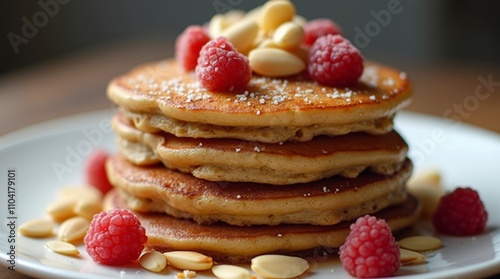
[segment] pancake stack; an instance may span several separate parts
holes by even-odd
[[[187,250],[202,252],[221,262],[245,262],[260,254],[277,253],[307,256],[334,250],[342,244],[349,231],[349,224],[359,216],[371,214],[385,219],[394,231],[403,228],[417,220],[418,202],[406,193],[405,184],[412,172],[412,163],[407,159],[408,145],[393,128],[394,115],[409,102],[412,86],[404,73],[380,64],[367,62],[362,76],[354,86],[340,88],[322,85],[301,74],[280,78],[254,75],[245,89],[235,92],[213,92],[202,87],[192,72],[185,72],[174,59],[139,66],[128,73],[111,81],[107,95],[119,108],[112,119],[120,153],[107,161],[107,175],[116,189],[106,197],[106,207],[127,207],[136,212],[146,229],[149,247],[160,251]]]

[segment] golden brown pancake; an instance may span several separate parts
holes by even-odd
[[[343,124],[327,125],[293,126],[220,126],[211,124],[183,121],[174,119],[161,114],[138,113],[125,110],[122,110],[124,116],[134,123],[135,126],[142,131],[154,133],[162,131],[172,134],[178,137],[205,138],[231,138],[269,143],[278,143],[288,141],[298,141],[302,142],[311,140],[314,136],[323,135],[333,136],[346,134],[353,132],[366,132],[372,134],[383,134],[392,130],[394,115],[386,116],[375,119]]]
[[[124,109],[131,112],[163,115],[169,118],[181,121],[232,127],[238,126],[259,127],[271,126],[292,127],[305,127],[313,125],[324,125],[328,126],[343,125],[389,117],[408,103],[411,95],[411,85],[405,74],[389,67],[373,63],[366,63],[363,75],[355,86],[344,88],[338,88],[321,85],[311,80],[305,75],[299,75],[282,79],[254,76],[246,88],[240,92],[212,92],[201,87],[192,72],[185,73],[173,59],[144,65],[136,68],[126,74],[111,81],[107,91],[108,96],[111,100]]]
[[[196,178],[191,175],[168,169],[161,165],[142,167],[131,164],[122,155],[118,154],[107,161],[107,173],[111,183],[118,189],[130,208],[142,212],[165,212],[178,218],[190,218],[200,223],[210,224],[220,221],[239,226],[262,224],[275,225],[283,223],[329,225],[356,218],[361,215],[374,213],[391,205],[403,202],[406,198],[405,183],[411,174],[412,164],[408,159],[399,171],[391,175],[382,175],[364,171],[355,180],[337,176],[313,182],[288,185],[286,187],[266,184],[234,182],[213,182]]]
[[[183,172],[192,173],[195,177],[212,181],[254,182],[284,185],[310,182],[339,174],[346,177],[353,178],[366,169],[382,174],[391,174],[398,170],[405,159],[408,148],[404,140],[394,131],[381,135],[371,135],[363,133],[352,133],[345,135],[332,137],[326,136],[318,136],[307,142],[286,142],[278,144],[251,142],[235,139],[207,139],[179,138],[171,134],[163,133],[146,133],[134,127],[132,123],[119,113],[113,120],[113,127],[118,136],[117,142],[121,152],[127,159],[136,164],[142,165],[162,162],[169,168],[176,169]]]
[[[225,262],[234,263],[249,262],[252,257],[263,254],[273,253],[303,255],[314,254],[318,251],[331,251],[343,244],[349,232],[350,222],[343,222],[339,224],[329,226],[297,225],[257,226],[244,227],[234,226],[223,223],[219,223],[208,225],[201,225],[190,220],[176,218],[165,214],[151,213],[147,214],[141,213],[136,213],[145,229],[148,237],[148,246],[159,251],[182,250],[197,251],[211,256],[218,262]],[[416,221],[420,210],[420,206],[415,198],[409,195],[405,202],[385,209],[375,214],[379,218],[385,219],[394,232],[410,225]],[[116,191],[111,191],[105,198],[104,211],[117,207],[127,208],[126,204],[119,196]]]

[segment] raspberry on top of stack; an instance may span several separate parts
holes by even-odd
[[[285,0],[274,0],[247,13],[233,12],[214,16],[207,26],[189,26],[176,40],[176,58],[143,65],[111,81],[107,94],[120,108],[112,121],[120,152],[107,162],[107,175],[116,189],[107,198],[108,207],[119,206],[128,207],[137,212],[148,233],[148,245],[159,250],[188,250],[201,251],[219,260],[231,262],[248,261],[251,257],[266,253],[309,253],[319,247],[338,248],[345,240],[350,222],[368,213],[386,219],[392,230],[400,229],[414,222],[418,215],[418,202],[405,192],[405,184],[412,172],[412,162],[406,158],[408,146],[393,128],[393,119],[396,113],[409,102],[412,90],[405,73],[374,62],[365,62],[359,51],[342,35],[339,26],[329,19],[307,20],[297,15],[293,3]]]

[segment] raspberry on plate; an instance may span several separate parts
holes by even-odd
[[[89,156],[86,161],[85,168],[85,175],[87,183],[95,187],[100,190],[104,195],[113,188],[108,179],[105,168],[105,165],[107,158],[108,160],[109,154],[104,150],[97,149],[92,151],[92,152]]]
[[[400,265],[400,251],[398,246],[387,223],[382,219],[378,219],[373,216],[366,215],[357,219],[350,227],[350,232],[345,242],[339,249],[340,259],[346,271],[353,276],[360,278],[367,278],[391,276],[395,274],[399,269]]]
[[[175,47],[176,55],[176,59],[180,66],[186,71],[190,71],[195,69],[201,48],[210,40],[210,38],[206,31],[205,27],[193,25],[185,29],[178,37],[176,41]]]
[[[471,188],[467,187],[465,188],[459,187],[452,192],[442,197],[435,212],[434,212],[432,221],[435,228],[438,232],[443,234],[460,236],[475,235],[484,231],[486,225],[488,214],[479,196],[478,192]]]
[[[252,72],[248,58],[237,51],[229,41],[224,37],[220,37],[202,46],[198,60],[198,64],[195,69],[198,80],[204,88],[214,91],[231,91],[243,88],[248,84],[252,76]]]
[[[321,18],[319,19],[311,20],[304,25],[304,29],[305,35],[304,44],[311,46],[319,37],[324,36],[329,34],[333,35],[342,34],[342,30],[336,23],[329,19],[325,18]]]
[[[316,81],[322,84],[333,86],[350,86],[356,84],[363,71],[363,58],[358,49],[352,45],[349,41],[340,35],[326,35],[317,39],[310,49],[308,64],[308,71],[310,76]]]
[[[142,251],[147,240],[144,228],[136,216],[131,211],[124,209],[116,208],[107,212],[102,212],[94,216],[90,224],[90,226],[84,238],[84,242],[87,252],[94,261],[102,264],[111,265],[122,265],[131,263],[138,259]]]

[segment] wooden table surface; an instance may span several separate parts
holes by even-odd
[[[136,64],[169,57],[173,54],[169,44],[155,42],[133,41],[125,44],[110,45],[89,50],[25,69],[0,76],[0,136],[20,128],[40,122],[82,112],[110,108],[111,104],[105,97],[106,85],[111,78],[126,71]],[[415,95],[412,103],[406,110],[418,112],[442,117],[446,114],[467,123],[500,133],[500,66],[485,65],[455,62],[454,63],[412,66],[405,69],[414,84]],[[2,267],[0,271],[0,278],[32,278],[8,270]]]

